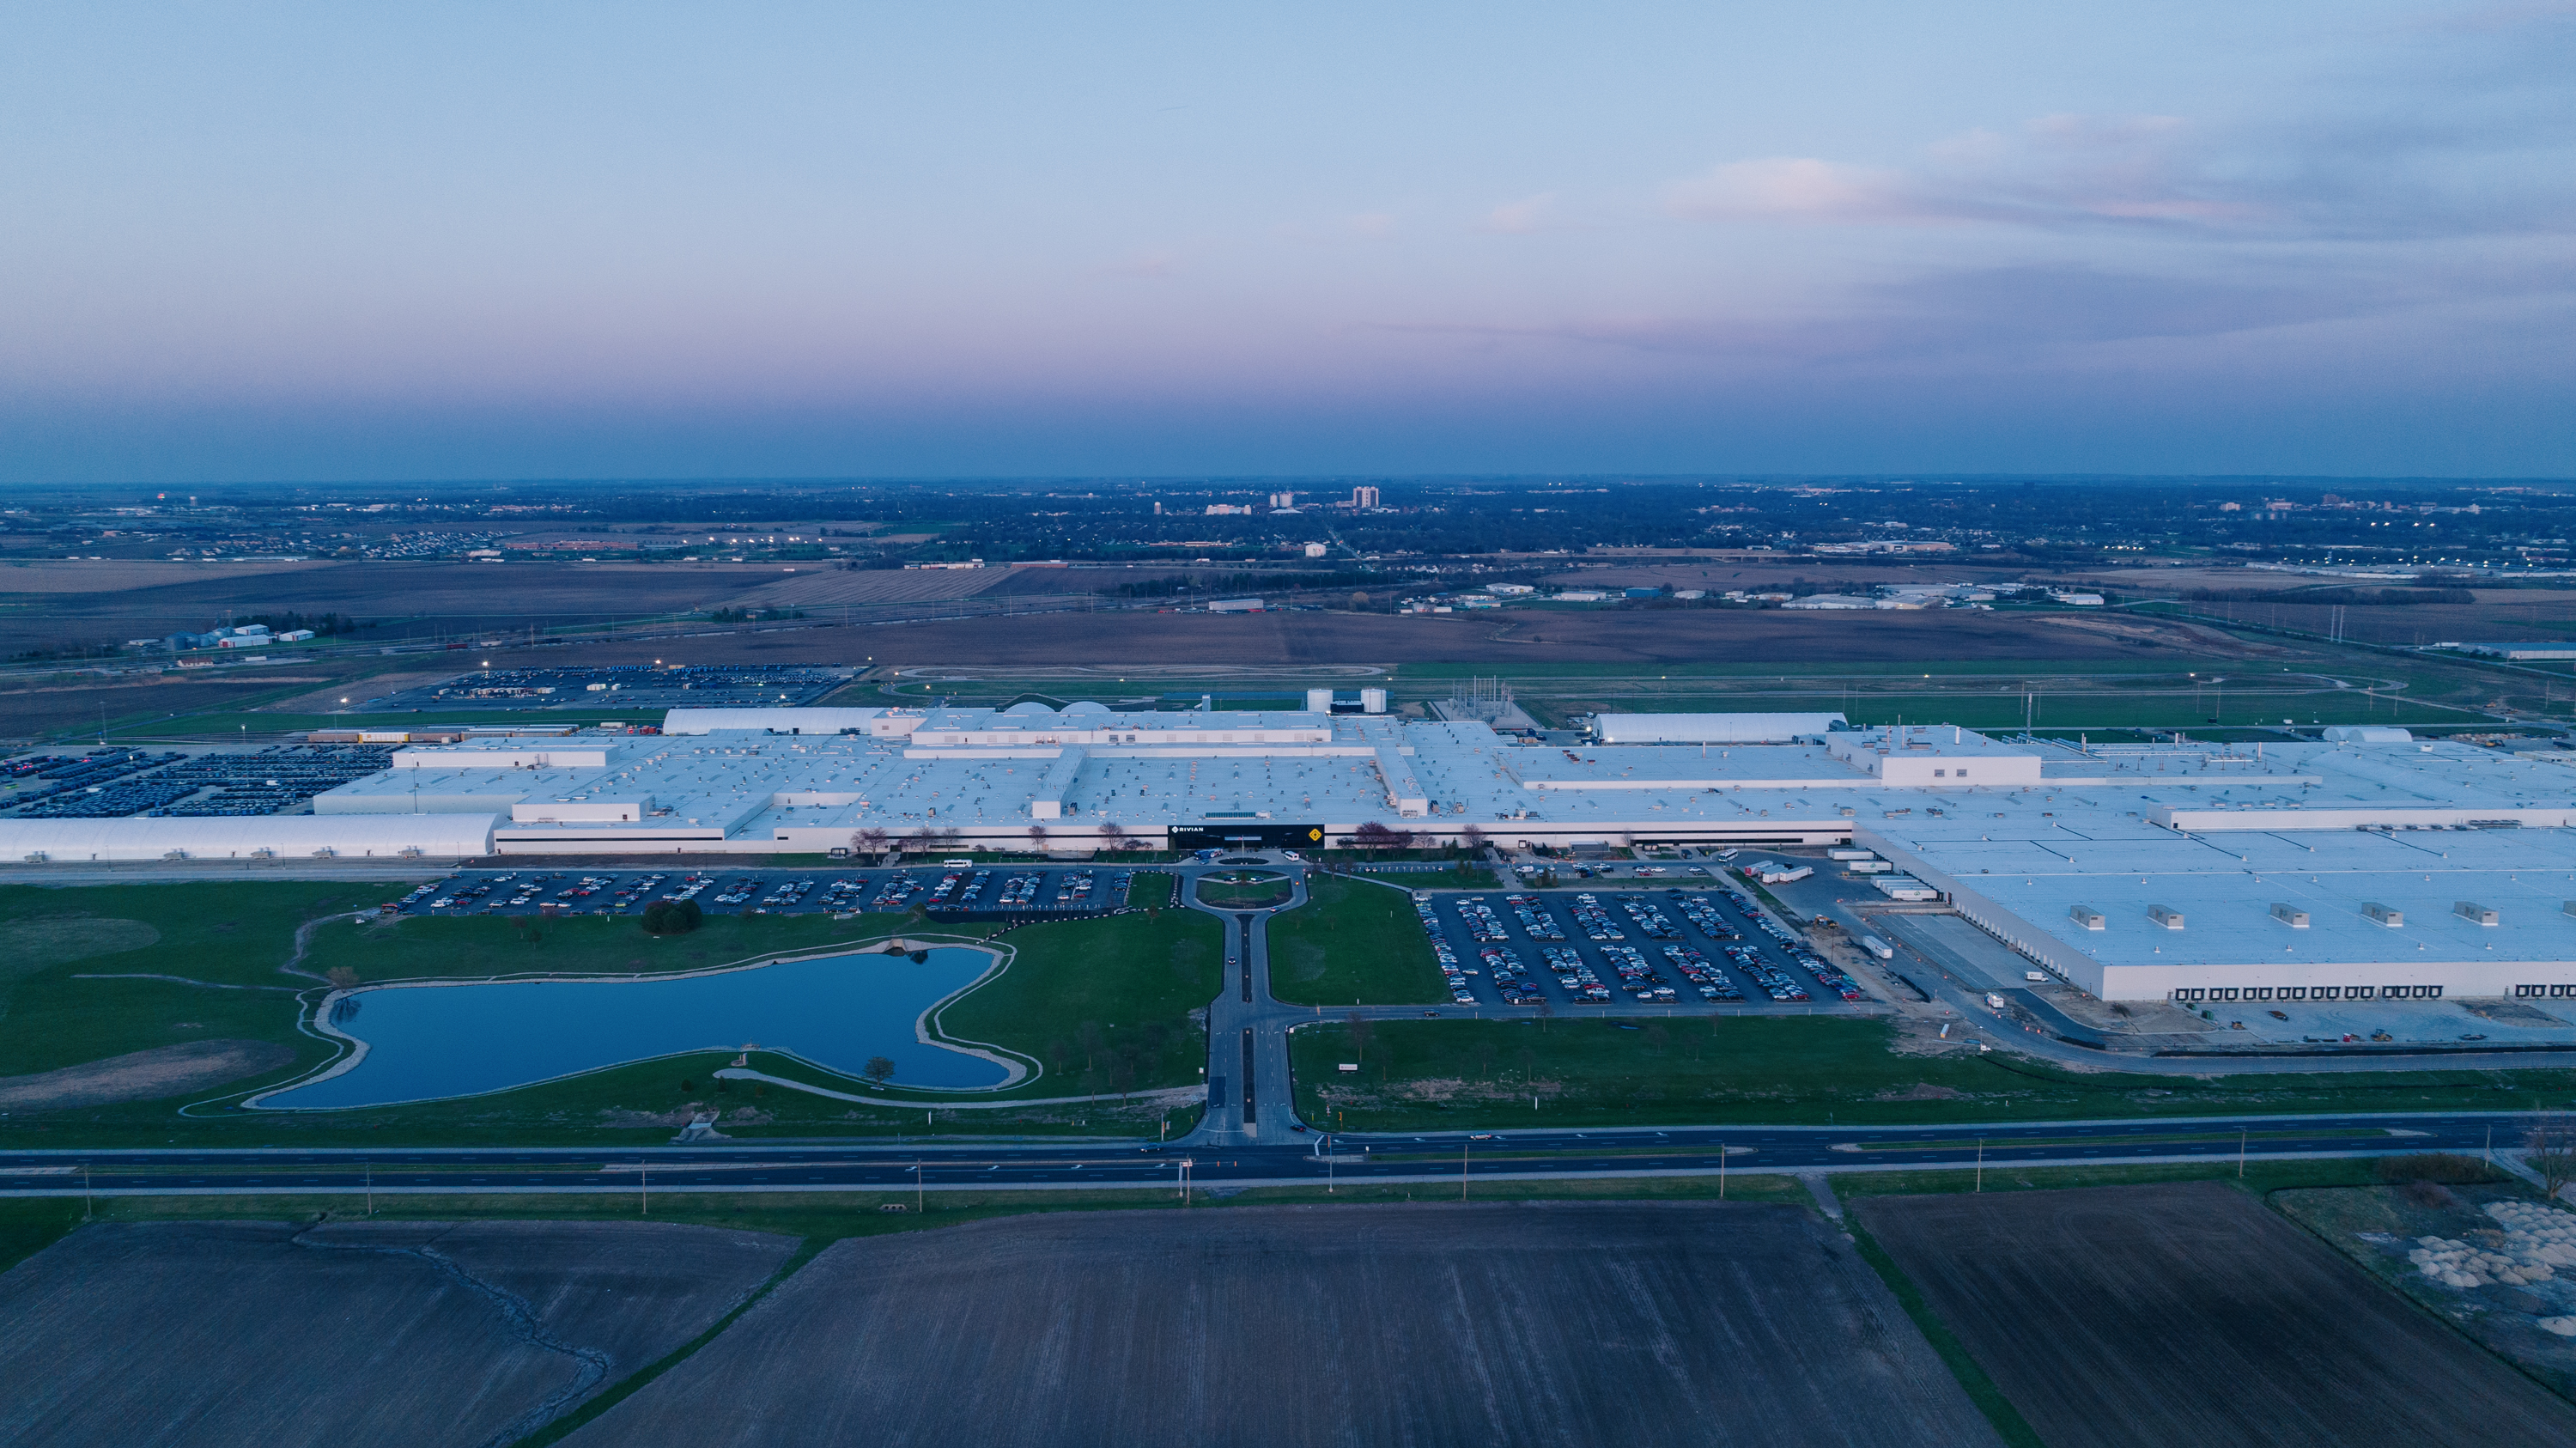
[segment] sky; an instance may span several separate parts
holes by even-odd
[[[1860,472],[2576,477],[2576,0],[2487,3],[1740,3],[872,4],[0,4],[0,482],[555,478]]]

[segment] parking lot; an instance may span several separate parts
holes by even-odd
[[[1044,866],[1032,864],[798,871],[685,868],[647,871],[599,868],[472,870],[418,888],[388,905],[388,913],[438,916],[639,914],[656,900],[691,900],[708,914],[808,914],[903,913],[918,905],[938,915],[1045,916],[1103,912],[1124,906],[1132,872],[1125,869]]]
[[[530,710],[610,708],[648,714],[674,708],[747,707],[792,707],[815,703],[847,684],[854,672],[845,667],[783,665],[659,666],[634,664],[526,669],[480,669],[364,702],[361,713],[393,713],[460,708]]]
[[[1416,893],[1415,906],[1457,1004],[1563,1008],[1583,1005],[1700,1003],[1709,1005],[1850,1006],[1871,999],[1860,985],[1760,912],[1749,897],[1728,887],[1605,889]]]
[[[303,812],[314,796],[386,768],[394,749],[389,746],[353,745],[276,745],[256,749],[198,748],[164,751],[118,748],[20,756],[0,765],[0,808],[24,819],[257,816]]]

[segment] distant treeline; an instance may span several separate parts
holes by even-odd
[[[329,612],[311,615],[289,611],[285,612],[234,615],[230,625],[237,627],[249,624],[267,625],[275,634],[309,629],[318,636],[330,636],[349,633],[377,626],[373,621],[358,621],[345,614]]]
[[[2220,602],[2255,602],[2317,605],[2378,606],[2433,604],[2474,604],[2477,600],[2473,592],[2463,588],[2391,588],[2375,589],[2340,587],[2289,592],[2248,589],[2197,589],[2184,591],[2180,596],[2193,601]]]

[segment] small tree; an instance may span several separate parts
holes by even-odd
[[[883,828],[869,827],[856,832],[851,839],[853,848],[865,854],[884,856],[888,850],[889,838]]]
[[[2545,1197],[2555,1202],[2571,1183],[2576,1183],[2576,1121],[2564,1115],[2551,1114],[2535,1125],[2526,1139],[2526,1164],[2540,1176]]]
[[[642,917],[643,928],[649,935],[674,935],[692,932],[703,922],[703,911],[695,900],[661,900],[648,906]]]
[[[1097,827],[1098,850],[1107,853],[1118,852],[1126,848],[1126,833],[1122,826],[1113,821],[1106,821]]]
[[[1048,851],[1049,833],[1043,825],[1034,823],[1026,831],[1032,852],[1044,856]]]
[[[862,1078],[880,1089],[890,1081],[896,1070],[895,1063],[888,1057],[877,1055],[868,1059],[862,1069]]]
[[[1362,823],[1355,829],[1351,838],[1353,845],[1366,852],[1373,858],[1381,851],[1389,847],[1389,843],[1394,837],[1394,832],[1381,822],[1373,820]]]
[[[1478,825],[1468,824],[1461,829],[1459,839],[1462,846],[1472,854],[1480,854],[1487,846],[1487,835]]]
[[[1347,1031],[1355,1054],[1364,1060],[1372,1036],[1371,1023],[1367,1017],[1354,1008],[1347,1016]]]
[[[354,968],[344,965],[330,968],[325,974],[329,985],[337,990],[349,990],[355,988],[359,982],[358,972]]]

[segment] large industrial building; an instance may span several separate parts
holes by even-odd
[[[1876,851],[1945,904],[2062,979],[2104,998],[2205,1001],[2576,995],[2576,767],[2576,750],[2516,754],[2378,729],[2336,730],[2323,742],[2079,746],[2007,741],[1948,726],[1849,729],[1838,716],[1662,716],[1599,728],[1603,742],[1577,747],[1506,738],[1483,724],[1320,712],[1128,712],[1087,704],[986,709],[818,708],[671,710],[660,734],[495,740],[394,751],[389,768],[315,796],[312,815],[231,820],[0,820],[0,857],[62,860],[285,855],[699,855],[1049,847],[1336,844],[1371,822],[1445,842],[1475,831],[1503,846],[1856,845]],[[1883,890],[1855,874],[1852,893],[1875,904]]]

